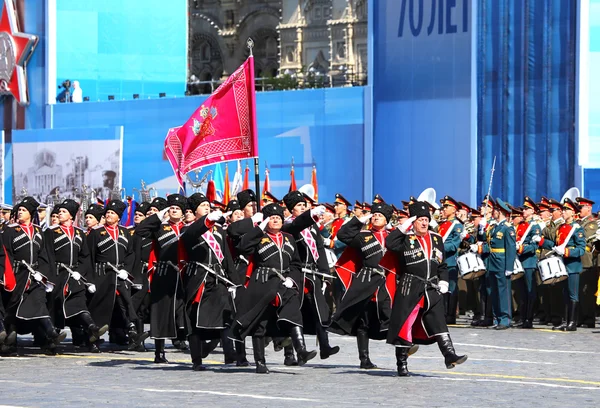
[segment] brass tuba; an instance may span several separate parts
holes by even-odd
[[[576,198],[581,196],[580,191],[577,187],[572,187],[563,195],[560,201],[561,204],[563,204],[567,198],[574,202],[576,201]]]

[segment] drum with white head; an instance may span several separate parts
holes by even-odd
[[[481,276],[485,274],[486,270],[485,265],[483,261],[479,255],[471,252],[458,256],[457,261],[457,265],[462,279],[467,280],[472,280]]]

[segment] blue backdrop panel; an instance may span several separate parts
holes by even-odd
[[[373,17],[374,35],[374,83],[374,193],[381,193],[386,200],[396,203],[433,186],[440,195],[447,194],[468,202],[474,197],[474,187],[470,182],[470,174],[475,171],[475,159],[471,157],[471,111],[471,0],[375,0]]]
[[[544,0],[499,0],[494,2],[480,1],[478,17],[478,114],[479,183],[479,198],[486,194],[493,158],[497,157],[492,194],[519,205],[526,194],[538,199],[543,195],[559,198],[574,184],[574,116],[576,16],[574,2],[548,2]]]
[[[335,193],[340,192],[348,198],[362,200],[363,183],[364,87],[281,92],[257,93],[257,112],[259,140],[261,187],[264,176],[265,162],[269,167],[272,192],[280,198],[288,191],[290,176],[290,165],[293,156],[296,166],[296,179],[298,186],[309,182],[313,163],[317,166],[320,198],[324,201],[332,201]],[[169,185],[165,192],[174,192],[176,188],[172,169],[163,155],[163,144],[168,128],[182,124],[203,101],[205,97],[182,98],[73,104],[59,104],[51,106],[55,128],[77,128],[92,127],[100,125],[124,126],[123,151],[123,186],[129,191],[134,187],[139,187],[140,179],[152,184]],[[229,163],[230,182],[237,163]],[[68,132],[77,133],[78,129],[63,129]],[[247,161],[253,175],[253,164]]]
[[[140,94],[140,98],[157,97],[161,91],[170,95],[184,95],[187,71],[187,25],[188,5],[186,0],[174,0],[167,3],[161,0],[86,0],[59,0],[57,4],[57,76],[59,83],[64,79],[79,80],[84,94],[92,100],[106,100],[108,95],[114,95],[116,99],[132,99],[133,93]]]

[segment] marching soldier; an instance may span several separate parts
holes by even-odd
[[[456,211],[460,208],[460,204],[450,196],[446,196],[441,200],[442,208],[442,215],[445,220],[438,227],[438,232],[441,236],[444,244],[445,256],[445,260],[448,271],[449,279],[449,291],[444,294],[444,301],[446,313],[446,324],[456,324],[456,317],[458,298],[458,278],[457,257],[459,248],[462,241],[467,234],[461,221],[456,218]]]
[[[93,228],[103,223],[104,212],[105,210],[103,206],[99,204],[91,204],[88,208],[85,213],[85,223],[87,231],[86,231],[88,235],[91,232]]]
[[[118,224],[126,208],[125,204],[119,200],[110,200],[107,204],[104,214],[105,224],[94,227],[88,235],[87,239],[93,271],[92,283],[96,285],[96,291],[89,303],[88,308],[93,319],[98,326],[110,325],[113,314],[113,309],[116,307],[122,321],[128,331],[130,343],[130,348],[135,349],[147,337],[147,333],[138,333],[136,326],[137,317],[131,299],[131,282],[130,277],[135,265],[135,254],[133,244],[133,240],[127,228]]]
[[[596,298],[595,294],[598,289],[598,269],[593,255],[595,244],[598,238],[598,223],[593,219],[592,212],[592,207],[595,203],[591,200],[581,197],[577,197],[576,200],[580,207],[579,219],[578,223],[585,232],[586,245],[586,249],[585,253],[582,257],[582,264],[583,270],[580,277],[580,292],[579,294],[581,306],[579,309],[578,322],[578,327],[594,328],[595,324]]]
[[[579,276],[583,268],[581,259],[585,252],[586,243],[585,238],[585,231],[580,225],[576,223],[574,218],[578,211],[578,205],[568,198],[566,198],[562,206],[562,214],[565,222],[556,230],[555,236],[551,239],[546,239],[543,237],[534,237],[533,241],[538,242],[540,247],[551,250],[556,254],[562,257],[568,273],[567,285],[563,289],[563,293],[565,308],[565,317],[566,321],[561,325],[553,327],[553,330],[570,331],[577,331],[577,320],[578,316],[577,311],[579,299]]]
[[[386,274],[391,274],[380,264],[385,254],[385,240],[389,232],[385,227],[391,219],[393,210],[388,204],[375,204],[372,208],[372,214],[361,218],[354,217],[347,223],[343,225],[338,234],[339,240],[350,247],[344,253],[338,262],[343,264],[345,257],[349,256],[355,258],[354,264],[361,267],[358,271],[349,271],[341,265],[337,269],[340,279],[346,290],[344,295],[337,307],[329,330],[338,334],[356,336],[361,369],[373,369],[378,367],[369,359],[369,338],[380,339],[384,338],[388,327],[391,310],[393,288],[389,288],[386,284],[390,283]],[[367,231],[363,227],[371,220],[371,227]],[[391,278],[393,287],[396,282]]]
[[[526,329],[533,329],[533,319],[535,308],[537,280],[536,278],[537,268],[537,261],[536,250],[539,245],[531,240],[535,236],[541,236],[541,230],[538,224],[534,219],[534,214],[539,211],[536,203],[529,197],[525,197],[523,207],[523,215],[524,221],[519,224],[516,231],[516,246],[518,257],[524,270],[524,279],[519,280],[521,285],[523,285],[522,296],[519,308],[522,320],[521,328]]]
[[[516,251],[515,232],[513,227],[508,223],[507,218],[511,213],[511,209],[505,202],[498,198],[496,201],[495,212],[495,216],[496,224],[487,231],[487,242],[482,243],[478,242],[478,253],[483,253],[487,254],[487,265],[488,281],[490,285],[490,289],[489,293],[491,297],[493,313],[496,320],[496,330],[504,330],[510,327],[512,315],[511,306],[511,276],[513,272],[516,255]],[[480,228],[485,229],[486,225],[485,219],[480,224]]]
[[[63,328],[68,324],[72,329],[83,327],[89,336],[86,342],[90,352],[96,353],[100,352],[99,347],[95,344],[108,329],[108,324],[101,327],[96,325],[88,310],[86,292],[94,293],[96,289],[95,285],[87,281],[90,277],[92,267],[85,233],[73,225],[73,221],[79,209],[79,204],[73,200],[66,199],[52,210],[57,212],[60,224],[51,226],[44,232],[44,239],[52,272],[49,279],[57,286],[50,296],[50,312],[56,327]]]
[[[362,217],[363,215],[363,204],[356,200],[355,203],[354,210],[353,208],[353,213],[355,217]]]
[[[466,361],[468,356],[457,356],[445,321],[443,301],[440,295],[449,292],[448,272],[444,260],[445,246],[439,234],[429,231],[430,214],[427,203],[418,201],[410,205],[409,210],[411,217],[389,235],[386,240],[386,247],[398,256],[400,268],[403,272],[398,282],[387,339],[387,343],[396,346],[397,369],[399,376],[409,376],[407,357],[419,348],[414,344],[430,344],[437,342],[448,370]]]
[[[46,276],[50,275],[51,270],[41,227],[31,222],[39,204],[33,197],[28,196],[15,206],[17,222],[6,226],[2,234],[2,239],[4,246],[4,251],[0,251],[0,265],[4,266],[4,285],[7,292],[6,314],[7,336],[4,346],[9,346],[7,351],[16,353],[16,332],[24,333],[33,332],[43,342],[41,348],[47,354],[55,354],[55,349],[66,337],[66,333],[62,331],[56,331],[48,312],[46,293],[53,290],[52,284],[47,280]]]
[[[335,218],[331,226],[331,231],[329,236],[324,239],[324,246],[333,250],[338,259],[346,246],[344,243],[337,239],[337,235],[342,226],[349,221],[352,217],[348,214],[348,210],[351,205],[349,201],[345,199],[339,192],[335,197],[334,205],[335,213]]]
[[[246,291],[236,303],[236,316],[230,331],[230,339],[239,342],[247,335],[252,335],[253,347],[257,373],[269,373],[265,360],[265,336],[280,337],[289,335],[298,356],[298,364],[302,365],[316,356],[316,351],[307,351],[303,334],[299,290],[303,285],[300,259],[293,237],[289,234],[281,231],[283,220],[283,208],[276,204],[269,204],[261,210],[265,218],[260,224],[241,237],[238,248],[241,254],[252,256],[253,264]]]

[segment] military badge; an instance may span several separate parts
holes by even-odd
[[[18,227],[14,229],[16,230],[15,231],[19,232],[22,230],[20,229],[22,228]]]
[[[164,226],[163,229],[165,231],[170,231],[173,229],[169,226]]]
[[[101,230],[100,235],[104,236],[102,235],[106,235],[106,231],[102,231]]]
[[[583,238],[583,233],[581,232],[579,232],[578,235],[579,238]]]
[[[365,236],[364,241],[365,239],[365,243],[367,243],[374,237],[372,236]]]
[[[270,239],[267,237],[264,238],[263,237],[260,243],[263,244],[269,243]]]
[[[503,239],[504,235],[503,232],[499,231],[496,235],[496,239]]]

